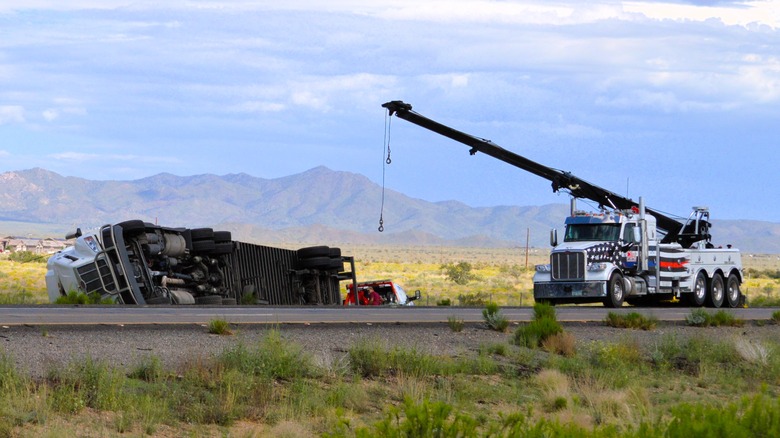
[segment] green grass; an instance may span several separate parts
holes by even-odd
[[[448,325],[450,329],[454,332],[461,332],[463,329],[465,324],[464,323],[463,319],[450,315],[452,316],[448,316]]]
[[[125,371],[88,356],[74,358],[72,362],[52,369],[44,379],[34,381],[17,370],[11,357],[0,353],[0,434],[38,436],[53,433],[82,436],[144,435],[303,436],[645,436],[776,436],[780,410],[780,345],[777,341],[736,338],[714,339],[705,331],[692,339],[660,334],[656,343],[642,346],[631,337],[581,344],[570,355],[550,354],[541,349],[525,349],[506,342],[485,343],[476,352],[436,356],[414,347],[389,347],[381,339],[363,338],[348,348],[343,357],[326,363],[316,360],[298,344],[288,341],[280,329],[271,329],[255,340],[238,339],[215,356],[195,356],[175,368],[165,367],[157,356],[142,356]],[[552,321],[548,309],[541,309],[537,321]]]
[[[613,312],[609,312],[604,322],[608,326],[618,328],[625,328],[647,330],[654,330],[658,323],[658,319],[652,316],[648,317],[636,312],[631,312],[624,315]]]
[[[232,335],[233,333],[230,328],[229,322],[223,319],[211,319],[207,325],[208,333],[212,334],[223,335]]]
[[[740,327],[744,325],[744,321],[733,316],[734,315],[725,310],[719,310],[713,314],[702,308],[692,309],[690,314],[686,318],[686,322],[688,325],[700,327],[716,327],[723,326]]]

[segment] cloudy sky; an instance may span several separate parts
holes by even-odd
[[[0,5],[0,172],[40,167],[65,175],[96,179],[130,180],[165,172],[181,175],[245,173],[266,178],[285,176],[319,166],[360,173],[381,183],[386,123],[382,102],[401,99],[423,115],[500,145],[546,165],[568,171],[615,192],[645,198],[647,205],[674,215],[687,215],[692,205],[709,205],[714,218],[780,221],[780,1],[599,1],[375,0],[287,1],[5,0]],[[486,156],[469,156],[467,147],[393,117],[390,124],[391,165],[386,169],[387,186],[429,201],[456,199],[474,206],[567,204],[567,196],[551,193],[549,182]]]

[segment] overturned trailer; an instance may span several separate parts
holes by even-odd
[[[72,291],[99,295],[120,304],[198,304],[221,305],[245,304],[300,305],[309,304],[332,305],[341,304],[340,282],[345,281],[355,282],[354,258],[341,255],[341,249],[324,246],[314,246],[293,250],[234,241],[230,232],[203,228],[169,228],[137,220],[105,225],[94,233],[84,233],[79,229],[66,237],[75,240],[74,245],[55,254],[48,260],[46,282],[51,303]]]

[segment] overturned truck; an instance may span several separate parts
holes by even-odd
[[[333,305],[341,304],[340,281],[355,281],[354,258],[341,255],[341,249],[325,246],[314,246],[293,250],[235,241],[229,231],[215,231],[210,228],[168,228],[136,219],[111,225],[105,225],[95,232],[85,234],[79,229],[65,237],[76,241],[74,245],[55,254],[48,260],[46,282],[49,298],[53,302],[72,291],[99,295],[120,304],[197,304],[220,305],[246,304],[299,305],[310,304]]]

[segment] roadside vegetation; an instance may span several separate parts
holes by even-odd
[[[77,358],[35,380],[15,368],[13,358],[0,351],[0,436],[86,436],[143,435],[302,436],[358,437],[381,436],[529,436],[641,437],[670,436],[780,436],[780,341],[711,336],[707,329],[691,339],[660,333],[656,342],[640,344],[630,337],[606,341],[576,342],[564,329],[542,329],[527,337],[529,323],[506,335],[505,341],[482,346],[477,351],[451,356],[430,354],[415,347],[388,346],[382,339],[371,337],[359,340],[328,361],[313,356],[298,344],[285,339],[283,329],[271,328],[254,340],[238,338],[217,355],[193,356],[176,367],[167,367],[155,355],[142,355],[124,368],[115,368],[89,356]],[[552,328],[557,322],[551,309],[540,307],[534,318]],[[569,340],[551,344],[550,339],[568,335]],[[471,325],[468,330],[489,330],[483,325]],[[572,348],[560,347],[570,341]]]

